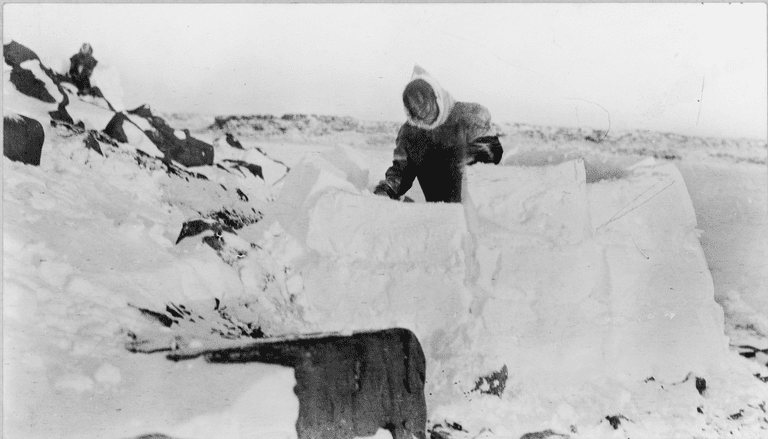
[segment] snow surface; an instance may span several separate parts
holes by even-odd
[[[505,140],[507,166],[476,165],[467,170],[469,197],[463,205],[425,204],[414,187],[414,203],[397,203],[369,192],[391,161],[391,143],[380,143],[380,133],[317,138],[291,135],[288,141],[240,138],[245,150],[228,147],[217,130],[205,132],[216,146],[217,157],[262,162],[266,181],[215,166],[194,168],[210,180],[170,175],[150,159],[141,167],[131,146],[101,144],[104,156],[83,147],[84,136],[45,124],[46,140],[39,168],[3,159],[4,437],[44,438],[129,437],[153,432],[188,438],[294,437],[298,408],[291,369],[254,363],[213,365],[199,359],[174,363],[160,356],[129,353],[123,345],[135,337],[190,348],[221,343],[219,335],[253,323],[269,336],[403,326],[415,331],[426,354],[429,428],[438,423],[454,437],[515,437],[548,430],[573,437],[766,437],[768,386],[753,377],[766,369],[729,351],[724,331],[763,343],[766,336],[763,303],[765,242],[750,247],[756,232],[767,230],[756,206],[765,193],[764,169],[752,162],[724,162],[722,156],[677,163],[631,156],[604,166],[622,178],[593,178],[595,159],[574,160],[567,150],[549,156],[541,166],[519,166],[526,143]],[[175,243],[182,224],[208,211],[262,211],[265,219],[222,237],[235,259],[204,244],[198,235]],[[40,117],[52,111],[9,88],[5,69],[4,111]],[[137,308],[163,312],[169,305],[184,305],[190,317],[166,329]],[[101,125],[99,106],[79,100],[75,113],[93,127]],[[496,396],[479,380],[505,367],[508,372],[504,391]],[[752,161],[753,151],[726,150]],[[246,201],[229,189],[237,186],[250,195]],[[749,174],[748,194],[736,181]],[[725,227],[735,217],[742,229]],[[720,203],[733,197],[736,210]],[[311,118],[312,131],[323,125]],[[608,417],[622,422],[614,429]],[[267,154],[284,162],[266,161]]]

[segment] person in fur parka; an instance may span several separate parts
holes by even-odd
[[[400,199],[412,186],[414,179],[418,179],[426,200],[430,202],[462,202],[463,166],[481,162],[499,164],[503,151],[497,135],[491,135],[490,114],[486,108],[476,103],[454,102],[453,98],[423,69],[416,65],[411,79],[403,93],[403,100],[408,121],[400,128],[397,138],[393,164],[385,173],[385,178],[374,189],[375,194]]]

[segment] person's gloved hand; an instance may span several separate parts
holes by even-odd
[[[373,192],[375,195],[384,196],[388,197],[392,199],[397,199],[396,195],[389,185],[383,181],[377,185]]]
[[[486,136],[474,140],[469,146],[468,151],[468,157],[467,164],[471,165],[478,162],[483,163],[490,163],[499,164],[503,154],[503,148],[497,136]]]

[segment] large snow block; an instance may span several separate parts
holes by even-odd
[[[339,150],[336,158],[311,157],[294,167],[288,176],[276,205],[278,222],[305,250],[301,265],[301,299],[309,305],[307,317],[318,328],[324,330],[371,330],[398,326],[412,330],[424,342],[428,342],[437,329],[448,328],[467,313],[469,298],[464,286],[466,269],[465,262],[469,236],[463,206],[459,204],[401,203],[371,194],[358,188],[363,183],[362,174],[353,159],[342,160],[337,156],[344,152]]]
[[[275,206],[276,218],[282,227],[304,244],[306,241],[309,224],[309,211],[321,195],[328,190],[339,189],[354,193],[358,192],[354,185],[347,180],[345,173],[331,163],[319,157],[304,157],[288,174]]]
[[[321,317],[317,322],[325,329],[376,329],[399,326],[413,330],[421,340],[428,341],[436,330],[449,327],[466,313],[468,300],[463,286],[465,279],[465,247],[468,236],[462,206],[454,204],[401,203],[381,197],[355,194],[340,190],[327,190],[310,209],[306,246],[317,254],[320,264],[303,271],[306,298]]]
[[[583,160],[566,162],[555,166],[537,167],[525,167],[497,166],[480,164],[467,168],[468,192],[479,216],[489,220],[513,233],[528,234],[569,243],[578,242],[591,235],[586,197],[586,174]]]
[[[718,365],[727,345],[724,338],[722,309],[714,302],[714,286],[697,234],[695,213],[682,176],[673,164],[639,166],[628,179],[601,182],[591,185],[589,192],[591,214],[595,228],[595,238],[605,249],[610,312],[610,327],[607,331],[607,346],[606,359],[617,372],[640,378],[652,375],[672,379],[683,378],[689,371],[697,371]]]
[[[381,263],[432,266],[453,266],[462,262],[462,239],[467,233],[462,205],[441,203],[428,205],[409,203],[400,203],[381,197],[358,195],[343,191],[330,191],[320,197],[309,211],[309,224],[306,244],[313,250],[345,259],[369,259]]]
[[[533,237],[511,233],[496,233],[478,237],[477,252],[481,267],[478,284],[486,295],[476,307],[483,329],[475,350],[482,353],[490,362],[488,366],[497,369],[503,365],[507,365],[511,376],[521,380],[571,381],[588,377],[600,370],[603,364],[603,337],[599,323],[606,320],[607,307],[595,299],[604,287],[604,264],[602,248],[591,239],[578,244],[555,244],[547,240],[538,240]]]

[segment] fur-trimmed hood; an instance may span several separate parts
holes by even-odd
[[[419,128],[430,130],[434,129],[443,124],[447,119],[455,103],[451,95],[441,87],[439,83],[420,66],[416,65],[414,68],[411,79],[409,83],[415,80],[420,79],[426,82],[430,85],[434,92],[437,99],[438,109],[439,113],[437,118],[433,123],[429,124],[413,119],[407,109],[405,108],[406,115],[408,123]]]

